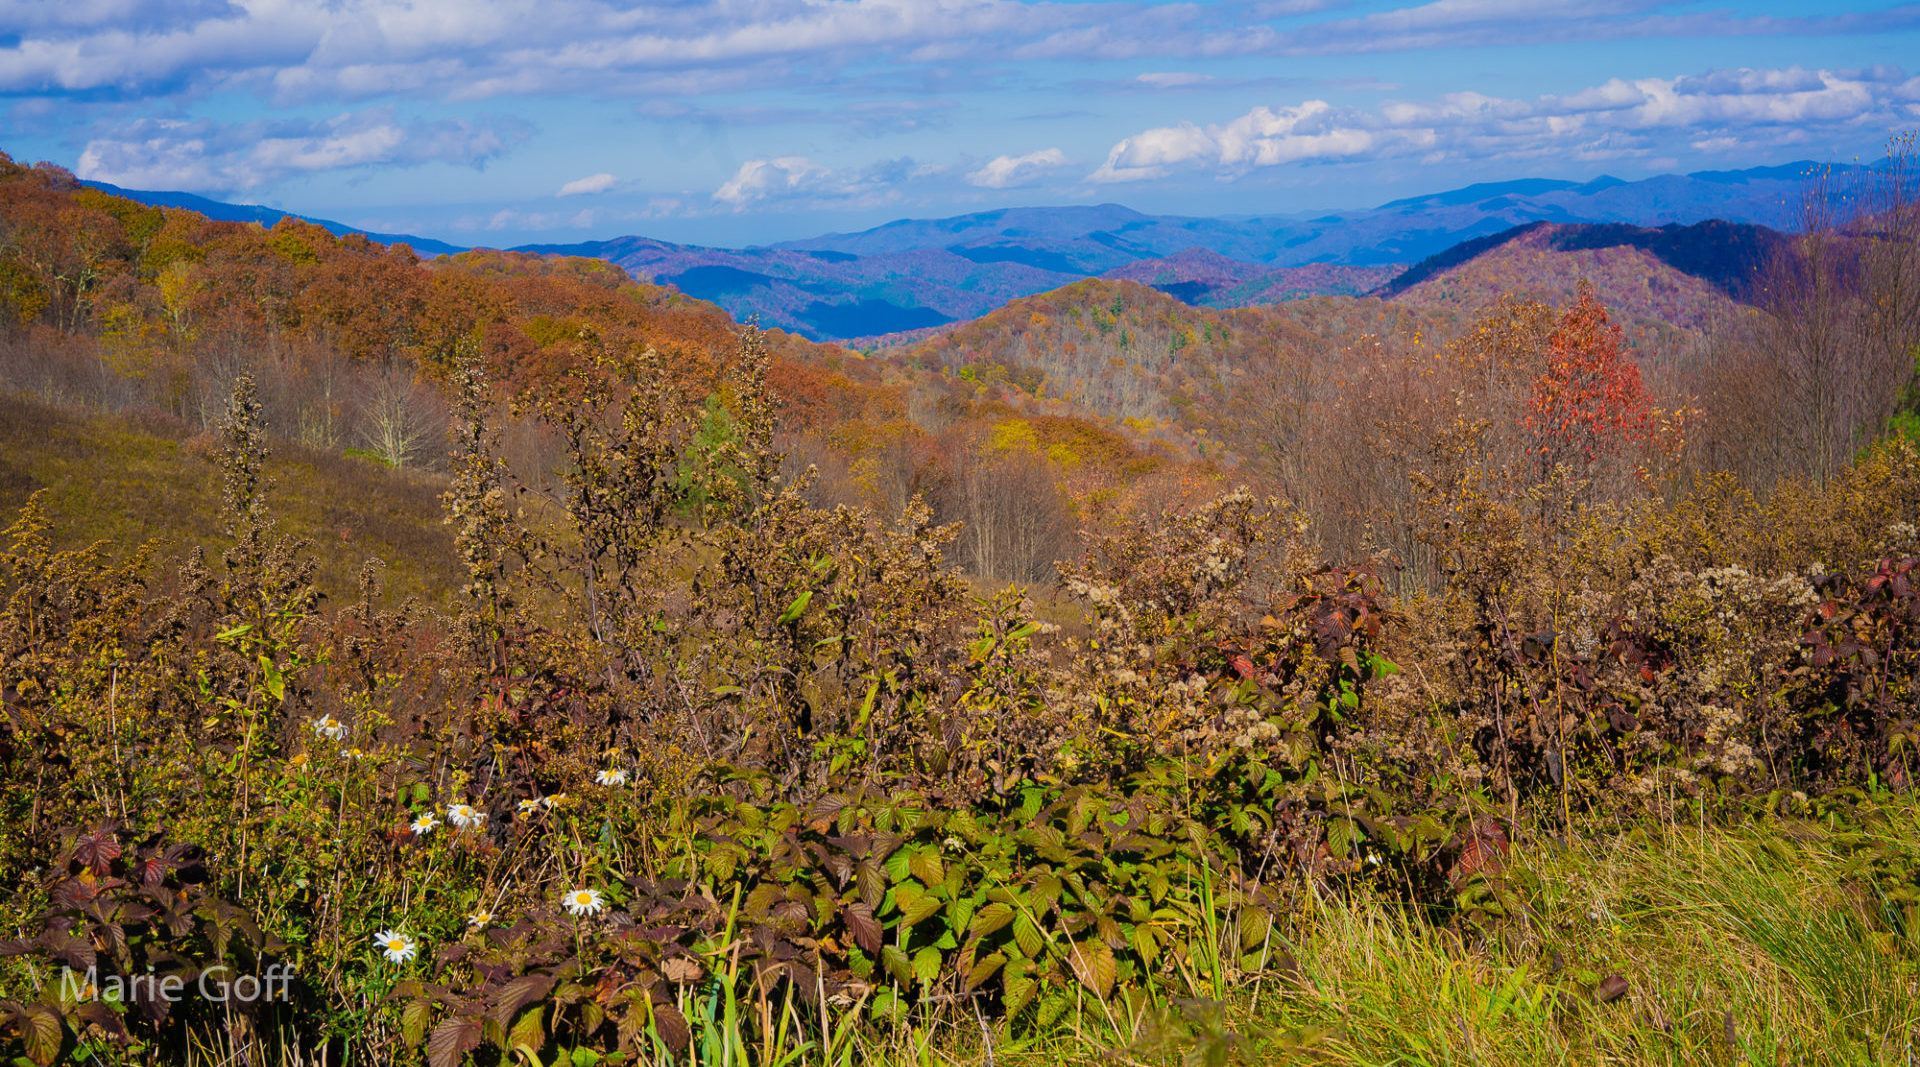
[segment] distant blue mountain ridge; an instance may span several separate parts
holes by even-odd
[[[1209,217],[1149,215],[1115,204],[1010,208],[931,220],[901,219],[855,233],[837,233],[743,249],[680,245],[635,235],[565,244],[525,244],[514,251],[588,256],[614,262],[632,274],[716,303],[733,314],[820,340],[843,340],[935,326],[979,316],[1015,299],[1130,267],[1183,299],[1218,301],[1220,292],[1180,276],[1181,265],[1202,263],[1201,251],[1244,264],[1233,292],[1304,295],[1291,270],[1317,264],[1377,269],[1419,263],[1459,245],[1536,222],[1687,226],[1712,220],[1790,229],[1812,161],[1734,171],[1711,171],[1627,181],[1609,175],[1582,182],[1538,178],[1478,184],[1347,212]],[[89,183],[130,198],[269,225],[285,213],[261,207],[224,204],[189,194],[145,192]],[[403,241],[425,255],[459,251],[459,246],[415,236],[367,234],[374,241]],[[335,233],[356,232],[336,222],[307,218]],[[1841,175],[1865,168],[1840,164],[1831,169]],[[1329,275],[1331,286],[1350,286],[1351,279]],[[1274,273],[1273,284],[1263,284],[1261,269]]]

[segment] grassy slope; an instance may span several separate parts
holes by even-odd
[[[105,539],[125,549],[155,537],[170,543],[169,556],[198,544],[216,564],[223,544],[220,517],[222,485],[210,438],[192,439],[178,423],[67,411],[21,397],[0,395],[0,519],[8,523],[34,490],[47,489],[45,502],[59,542],[67,548]],[[282,531],[311,539],[320,587],[337,596],[352,596],[359,567],[373,555],[386,562],[383,580],[389,597],[419,596],[428,603],[443,604],[457,585],[450,535],[442,524],[439,497],[445,479],[424,473],[392,471],[363,460],[325,454],[277,441],[269,467],[278,489],[269,496]]]
[[[1245,979],[1217,1005],[1194,1004],[1107,1019],[1097,1003],[1053,1036],[988,1054],[975,1034],[942,1049],[945,1060],[1033,1067],[1043,1064],[1210,1063],[1365,1065],[1398,1064],[1910,1064],[1920,1040],[1920,944],[1898,934],[1888,903],[1862,878],[1862,854],[1909,868],[1920,862],[1920,808],[1906,800],[1871,828],[1835,832],[1812,822],[1769,823],[1734,829],[1667,827],[1515,851],[1515,865],[1535,884],[1526,915],[1473,939],[1425,924],[1375,900],[1317,900],[1276,930],[1271,945],[1298,963],[1280,978]],[[1595,993],[1617,975],[1625,992],[1605,1001]],[[908,1047],[890,1050],[899,1060],[926,1060]]]

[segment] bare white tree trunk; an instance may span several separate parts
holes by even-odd
[[[373,373],[365,385],[360,412],[359,437],[363,446],[379,461],[397,468],[419,465],[427,445],[436,438],[445,421],[444,405],[432,388],[416,381],[406,369],[396,364],[391,364]]]

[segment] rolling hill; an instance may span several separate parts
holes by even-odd
[[[1463,244],[1415,265],[1379,290],[1377,295],[1404,303],[1478,309],[1506,295],[1534,296],[1552,303],[1566,303],[1582,280],[1590,282],[1602,300],[1624,318],[1662,323],[1698,332],[1737,313],[1737,304],[1749,296],[1754,277],[1785,235],[1764,227],[1713,220],[1688,226],[1637,227],[1620,224],[1589,225],[1536,222]]]
[[[1192,305],[1219,308],[1241,307],[1287,300],[1317,294],[1360,296],[1399,276],[1400,269],[1393,265],[1362,267],[1328,264],[1313,264],[1275,269],[1233,260],[1204,249],[1192,248],[1171,256],[1137,261],[1103,273],[1103,279],[1135,281],[1150,286]]]
[[[924,368],[994,388],[1009,403],[1029,408],[1050,405],[1121,422],[1131,430],[1184,450],[1192,445],[1186,397],[1206,388],[1224,371],[1319,353],[1367,335],[1444,336],[1460,319],[1454,309],[1327,295],[1266,306],[1222,309],[1193,306],[1153,287],[1129,280],[1088,279],[1045,293],[1019,299],[982,317],[918,338],[905,339],[884,353],[895,364]]]
[[[195,212],[217,221],[252,222],[271,229],[281,218],[291,218],[318,226],[337,236],[359,233],[373,241],[384,245],[405,244],[421,255],[429,257],[465,251],[468,247],[416,235],[369,232],[363,228],[265,206],[228,203],[185,192],[125,189],[106,182],[82,180],[80,184],[150,206],[174,208]]]

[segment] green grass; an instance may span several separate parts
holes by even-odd
[[[1532,883],[1528,913],[1494,930],[1467,934],[1426,923],[1379,899],[1312,899],[1276,940],[1299,965],[1289,976],[1242,979],[1223,1005],[1177,1004],[1124,1033],[1107,1026],[1096,1008],[1049,1037],[996,1045],[993,1062],[1011,1067],[1051,1064],[1284,1064],[1365,1065],[1727,1064],[1906,1065],[1920,1061],[1920,948],[1862,875],[1861,855],[1876,855],[1911,881],[1920,869],[1920,811],[1909,803],[1872,830],[1830,831],[1811,824],[1648,831],[1538,848],[1514,857],[1520,881]],[[948,1035],[928,1062],[983,1063],[989,1058],[980,1035],[949,1024]],[[1601,1004],[1594,992],[1613,975],[1626,980],[1626,994]],[[875,1048],[875,1061],[905,1050]]]
[[[170,543],[165,555],[175,558],[198,544],[216,565],[224,539],[220,516],[222,486],[211,437],[192,437],[181,424],[160,418],[143,419],[62,409],[19,396],[0,395],[0,518],[8,523],[34,490],[46,489],[46,506],[62,548],[106,540],[124,552],[154,537]],[[279,488],[270,497],[281,531],[311,539],[321,589],[351,598],[362,562],[371,555],[382,559],[388,600],[414,596],[438,606],[447,603],[458,584],[450,535],[442,520],[443,478],[423,472],[397,471],[357,458],[328,454],[275,440],[269,469]]]

